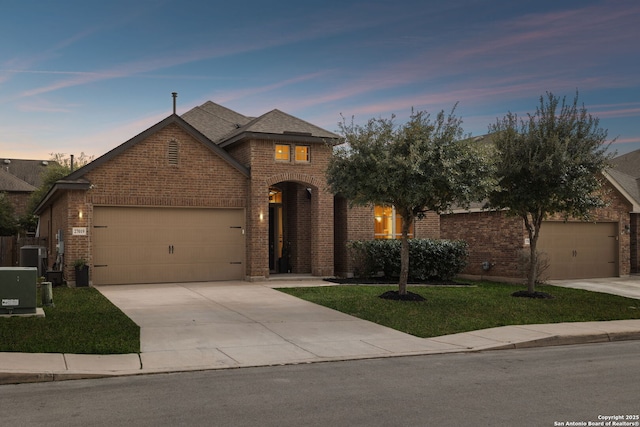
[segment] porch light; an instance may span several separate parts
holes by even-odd
[[[81,219],[83,218],[83,211],[81,210],[79,210],[78,214],[78,218]]]
[[[259,216],[259,220],[262,222],[264,220],[264,216],[263,212],[260,212]]]

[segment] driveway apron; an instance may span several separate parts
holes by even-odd
[[[221,282],[99,286],[98,290],[141,327],[141,360],[143,370],[165,370],[174,366],[184,368],[250,366],[357,358],[376,357],[437,351],[459,350],[460,346],[428,341],[327,308],[310,303],[259,284],[239,282]]]

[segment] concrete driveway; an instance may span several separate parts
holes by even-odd
[[[261,284],[236,281],[223,282],[136,285],[99,286],[98,290],[141,327],[141,369],[162,371],[173,368],[201,368],[247,366],[308,362],[322,360],[341,360],[346,358],[379,357],[401,354],[450,351],[459,351],[461,346],[425,340],[292,297]],[[311,281],[304,284],[319,286],[327,282]]]
[[[640,275],[633,275],[625,277],[620,277],[593,279],[554,280],[548,282],[552,285],[580,289],[596,292],[607,293],[631,298],[640,299]]]
[[[146,285],[121,285],[96,287],[141,327],[141,353],[112,355],[0,352],[0,384],[102,377],[106,376],[259,366],[412,355],[619,341],[640,338],[640,319],[602,322],[577,322],[531,325],[512,325],[422,339],[295,298],[270,288],[293,286],[327,286],[325,281],[304,279],[284,282],[222,282]],[[577,287],[640,298],[640,276],[627,279],[610,279],[554,283],[562,286]]]

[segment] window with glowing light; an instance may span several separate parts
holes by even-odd
[[[280,161],[289,161],[290,159],[290,146],[288,145],[280,144],[276,144],[275,147],[275,160]]]
[[[399,239],[402,235],[402,219],[393,206],[384,206],[376,205],[374,208],[374,238],[379,239]],[[413,223],[409,230],[408,238],[413,238]]]
[[[309,162],[310,160],[310,148],[307,146],[296,146],[295,149],[295,161],[298,162]]]

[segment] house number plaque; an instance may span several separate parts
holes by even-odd
[[[87,228],[85,227],[73,227],[72,230],[72,235],[75,236],[86,236],[87,234]]]

